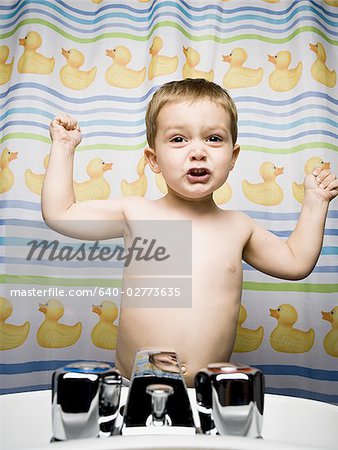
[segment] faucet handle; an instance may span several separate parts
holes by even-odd
[[[171,426],[170,419],[166,414],[166,406],[168,398],[174,391],[173,387],[165,384],[151,384],[146,387],[146,393],[151,395],[152,410],[152,414],[148,417],[146,425],[149,426]]]

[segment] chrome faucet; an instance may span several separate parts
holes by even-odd
[[[229,363],[217,363],[211,364],[197,373],[195,379],[197,406],[200,418],[202,431],[206,434],[212,434],[233,435],[253,437],[261,437],[261,433],[264,407],[264,376],[258,369],[247,366],[242,366]]]
[[[141,349],[136,354],[134,368],[124,412],[123,423],[121,430],[122,435],[133,434],[150,434],[154,433],[179,434],[195,434],[197,428],[194,420],[190,401],[178,358],[175,352],[152,349]]]
[[[108,364],[93,362],[76,362],[54,371],[52,382],[52,414],[53,436],[52,441],[103,436],[111,436],[118,411],[122,378],[118,371]]]

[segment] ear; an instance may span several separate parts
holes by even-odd
[[[240,151],[240,146],[237,144],[234,145],[233,151],[231,163],[230,169],[231,171],[234,167]]]
[[[157,174],[162,172],[157,161],[156,153],[155,150],[149,147],[146,147],[144,151],[144,155],[147,162],[153,172]]]

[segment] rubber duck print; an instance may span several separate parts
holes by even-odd
[[[272,332],[270,336],[270,342],[271,346],[275,351],[287,353],[302,353],[310,351],[314,342],[314,331],[311,327],[308,331],[302,331],[294,328],[293,326],[296,322],[298,318],[298,314],[295,308],[289,304],[282,304],[276,309],[270,309],[270,316],[275,318],[278,322],[278,324]]]
[[[0,297],[0,350],[8,350],[19,347],[25,342],[28,336],[30,328],[30,324],[27,320],[23,325],[15,325],[6,323],[6,321],[11,315],[13,311],[13,307],[9,300],[3,297]]]
[[[243,65],[247,59],[248,55],[245,49],[239,47],[234,49],[229,55],[222,55],[223,61],[229,63],[230,67],[224,76],[223,81],[223,86],[228,89],[239,88],[244,88],[258,85],[261,81],[263,76],[263,69],[261,68],[254,69],[245,67]]]
[[[161,37],[157,36],[153,39],[152,45],[149,50],[151,57],[148,74],[148,79],[151,80],[156,77],[170,74],[174,73],[177,69],[178,65],[178,56],[164,56],[159,54],[163,46],[163,41]]]
[[[213,192],[213,199],[216,204],[217,205],[221,205],[226,203],[231,199],[232,195],[232,190],[230,184],[226,182],[221,186],[217,189],[217,190]]]
[[[17,158],[18,152],[12,152],[6,147],[1,154],[0,163],[0,194],[9,191],[13,187],[15,179],[13,172],[9,169],[9,163]]]
[[[186,61],[183,67],[183,79],[190,78],[203,78],[209,81],[213,81],[214,77],[214,72],[215,71],[211,70],[207,72],[200,71],[195,68],[199,63],[201,58],[199,52],[191,47],[183,47],[183,52],[186,58]]]
[[[338,357],[338,306],[332,308],[330,312],[321,311],[322,319],[327,321],[331,323],[331,329],[326,335],[323,342],[324,348],[327,354],[333,357]]]
[[[93,3],[98,4],[102,2],[104,0],[91,0]]]
[[[84,64],[85,60],[84,56],[79,50],[75,49],[69,49],[69,50],[62,48],[61,53],[66,59],[66,64],[61,68],[60,75],[60,80],[64,86],[74,90],[81,90],[86,88],[91,85],[95,78],[97,71],[96,65],[89,70],[80,70],[80,67]]]
[[[256,184],[248,182],[247,180],[243,180],[242,187],[244,194],[248,200],[254,203],[266,206],[276,206],[282,202],[284,195],[282,188],[276,183],[276,177],[284,173],[284,167],[277,167],[271,162],[264,162],[260,167],[259,172],[264,181]]]
[[[7,60],[9,56],[9,47],[7,46],[0,46],[0,85],[6,84],[10,79],[13,67],[14,61],[14,57],[13,57],[11,62],[7,64]]]
[[[24,51],[18,62],[18,73],[46,74],[50,74],[53,70],[55,65],[55,58],[51,57],[49,58],[37,52],[37,50],[42,44],[42,38],[39,33],[34,31],[30,31],[24,38],[19,38],[19,44],[24,46]]]
[[[313,63],[311,67],[311,74],[314,79],[320,83],[327,86],[331,88],[336,85],[336,70],[329,70],[325,63],[326,61],[326,52],[324,46],[320,41],[315,44],[309,43],[310,49],[316,54],[317,58]]]
[[[41,196],[43,182],[45,174],[45,173],[38,174],[34,173],[31,169],[26,169],[25,174],[25,180],[26,184],[30,191],[36,194]],[[47,168],[49,160],[49,154],[47,154],[44,159],[44,160],[43,164],[45,169]]]
[[[289,66],[291,62],[291,53],[288,51],[280,51],[274,56],[268,55],[269,61],[275,65],[275,69],[269,76],[269,84],[272,90],[280,92],[288,91],[294,88],[297,84],[299,80],[302,73],[302,62],[300,61],[295,68],[289,70]]]
[[[261,325],[256,329],[252,329],[244,328],[242,325],[247,318],[247,312],[244,306],[241,304],[240,308],[237,327],[237,333],[234,347],[233,352],[249,352],[257,350],[260,346],[262,342],[264,334],[264,329]]]
[[[58,299],[50,299],[46,304],[39,304],[39,309],[45,316],[44,320],[37,331],[37,342],[41,347],[52,348],[62,348],[70,346],[77,342],[81,334],[82,329],[82,325],[79,321],[74,325],[70,325],[60,324],[59,321],[64,315],[64,306]]]
[[[330,169],[330,162],[326,162],[322,161],[322,159],[318,157],[310,157],[305,164],[304,169],[305,175],[307,175],[311,174],[314,169],[318,167],[322,169]],[[305,191],[304,193],[304,183],[299,184],[293,181],[292,186],[292,190],[294,198],[300,203],[303,203]]]
[[[136,181],[132,182],[128,182],[125,180],[121,180],[121,190],[124,196],[144,196],[147,190],[148,184],[147,178],[145,174],[146,161],[144,156],[142,156],[137,165],[137,173],[139,177]]]
[[[89,162],[87,166],[86,171],[90,179],[79,183],[75,181],[73,183],[76,199],[78,201],[93,200],[106,199],[110,196],[111,190],[110,184],[108,182],[104,177],[104,173],[112,169],[112,163],[106,163],[100,158],[95,158]]]
[[[91,333],[91,339],[94,345],[100,348],[110,350],[114,350],[116,347],[118,328],[114,323],[118,316],[118,309],[115,303],[105,300],[99,305],[93,305],[91,311],[99,315],[99,320],[93,329]]]
[[[106,82],[111,85],[116,87],[129,89],[136,88],[142,85],[145,79],[146,73],[146,67],[144,67],[140,70],[134,70],[127,67],[130,62],[132,58],[131,52],[127,47],[120,45],[113,49],[106,49],[106,55],[112,58],[113,62],[111,66],[106,70],[105,75]]]

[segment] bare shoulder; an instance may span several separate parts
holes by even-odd
[[[151,217],[155,208],[156,201],[147,199],[147,198],[135,196],[129,196],[124,198],[123,202],[125,219],[130,220],[137,220],[143,219],[143,220],[147,219]]]
[[[253,219],[252,219],[246,214],[242,212],[234,210],[222,210],[223,219],[224,221],[224,225],[230,226],[232,231],[236,231],[236,233],[241,235],[245,241],[249,240],[252,233],[255,227],[255,223]]]

